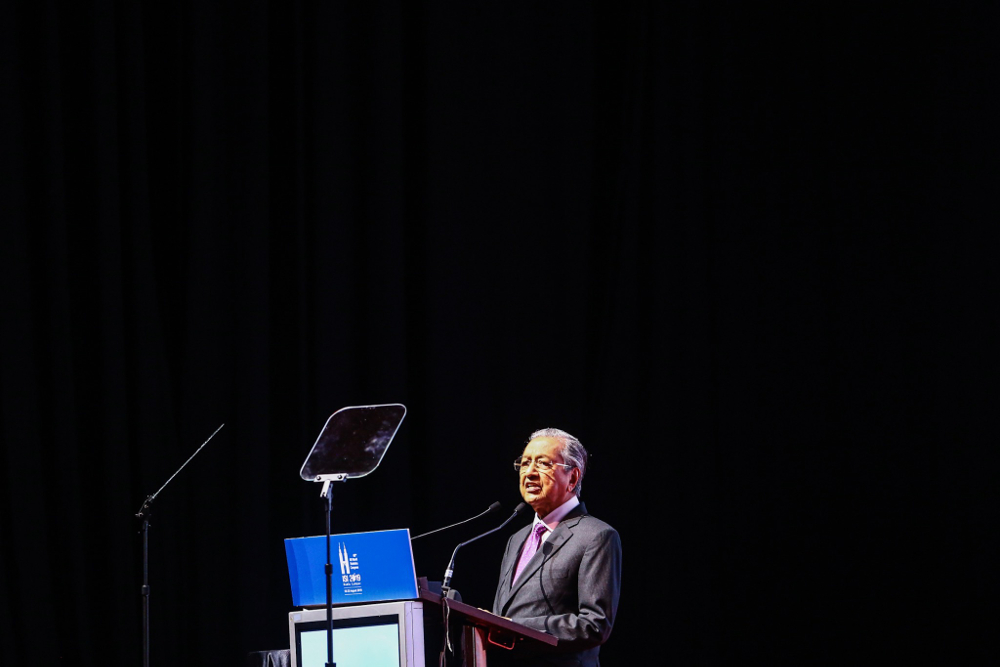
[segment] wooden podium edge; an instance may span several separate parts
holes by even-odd
[[[505,631],[516,636],[536,641],[551,646],[558,645],[558,639],[546,633],[527,627],[516,622],[496,615],[492,613],[456,600],[449,600],[448,604],[452,613],[458,613],[468,619],[467,623],[486,630],[497,629]],[[420,599],[438,606],[441,606],[441,596],[420,587],[418,594]]]

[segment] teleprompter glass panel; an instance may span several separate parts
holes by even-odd
[[[405,415],[407,409],[401,404],[355,406],[342,408],[330,416],[303,465],[299,475],[305,480],[314,481],[324,475],[345,475],[349,478],[365,476],[376,469],[389,446]]]

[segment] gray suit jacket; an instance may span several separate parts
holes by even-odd
[[[520,551],[531,529],[530,524],[513,535],[507,543],[492,612],[510,618],[526,626],[549,633],[560,640],[556,649],[543,650],[535,656],[523,655],[526,662],[538,664],[575,664],[597,667],[599,646],[610,636],[619,600],[621,579],[621,547],[619,535],[611,526],[587,514],[585,505],[581,503],[564,518],[528,563],[521,575],[512,587],[511,582]]]

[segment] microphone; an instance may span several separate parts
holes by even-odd
[[[511,516],[507,519],[499,526],[493,529],[457,545],[452,555],[444,576],[442,583],[442,596],[447,598],[447,593],[449,589],[450,582],[453,575],[455,558],[458,550],[462,547],[502,529],[522,512],[529,507],[527,503],[521,501],[517,506]]]
[[[459,526],[501,509],[501,504],[498,502],[493,502],[487,510],[473,517],[442,528],[436,529],[410,538],[412,541],[442,531]]]

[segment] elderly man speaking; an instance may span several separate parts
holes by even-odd
[[[549,427],[532,434],[522,454],[513,464],[519,475],[521,496],[535,511],[534,522],[513,535],[507,543],[492,611],[529,627],[549,633],[560,640],[556,648],[522,654],[517,649],[507,656],[503,650],[492,653],[491,664],[599,666],[599,647],[610,637],[619,599],[621,576],[621,546],[618,534],[611,526],[590,515],[580,499],[582,481],[587,469],[588,454],[578,439],[563,431]]]

